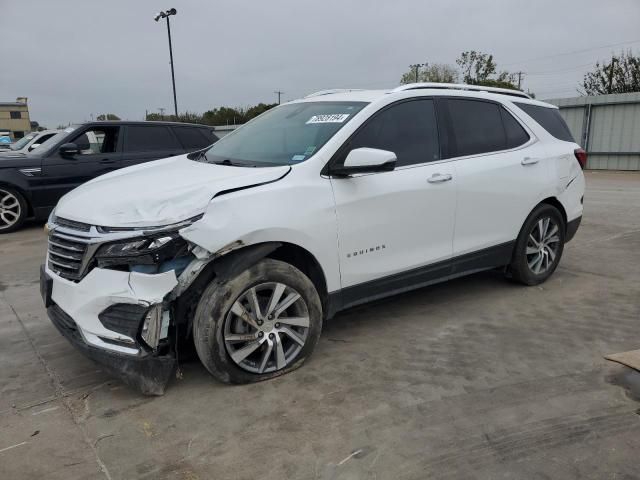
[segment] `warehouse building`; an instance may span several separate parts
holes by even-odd
[[[640,171],[640,92],[615,94],[544,100],[560,107],[560,113],[567,123],[576,141],[589,153],[587,168],[602,170],[615,170]]]
[[[31,125],[26,97],[18,97],[15,102],[0,102],[0,136],[8,135],[14,141],[22,137],[26,134],[31,131]]]

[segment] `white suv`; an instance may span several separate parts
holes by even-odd
[[[202,362],[212,375],[223,382],[246,383],[274,377],[299,367],[315,348],[324,321],[345,308],[474,272],[499,267],[515,280],[531,286],[546,280],[558,266],[565,243],[574,236],[583,211],[585,152],[577,145],[555,107],[529,98],[521,92],[464,85],[410,84],[388,91],[338,90],[320,92],[272,109],[203,151],[126,168],[93,180],[62,197],[48,224],[50,232],[47,261],[42,270],[41,290],[52,321],[78,348],[145,393],[161,394],[175,366],[177,351],[192,340]]]

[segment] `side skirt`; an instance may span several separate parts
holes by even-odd
[[[329,293],[327,318],[333,317],[337,312],[351,307],[438,283],[470,274],[510,264],[514,247],[515,247],[515,240],[464,255],[396,274],[349,287]]]

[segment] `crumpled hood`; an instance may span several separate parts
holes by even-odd
[[[221,191],[255,185],[280,179],[290,171],[290,166],[250,168],[209,164],[191,160],[185,155],[151,162],[118,170],[96,178],[73,190],[60,199],[55,211],[58,217],[99,226],[120,227],[146,227],[166,225],[179,222],[202,213],[212,198]]]

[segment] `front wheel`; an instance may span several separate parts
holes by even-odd
[[[204,292],[197,307],[194,323],[194,341],[199,358],[210,373],[217,379],[226,383],[249,383],[263,380],[283,374],[298,368],[310,356],[318,341],[322,325],[322,308],[318,294],[312,282],[300,271],[288,263],[271,259],[264,259],[231,280],[221,284],[214,279]]]
[[[12,232],[19,229],[25,220],[27,213],[27,206],[26,202],[20,193],[10,188],[0,186],[0,234]]]
[[[512,261],[510,265],[510,271],[514,279],[526,285],[536,285],[545,281],[553,274],[559,263],[564,248],[566,227],[562,216],[555,206],[542,204],[533,211],[525,222],[517,240]]]

